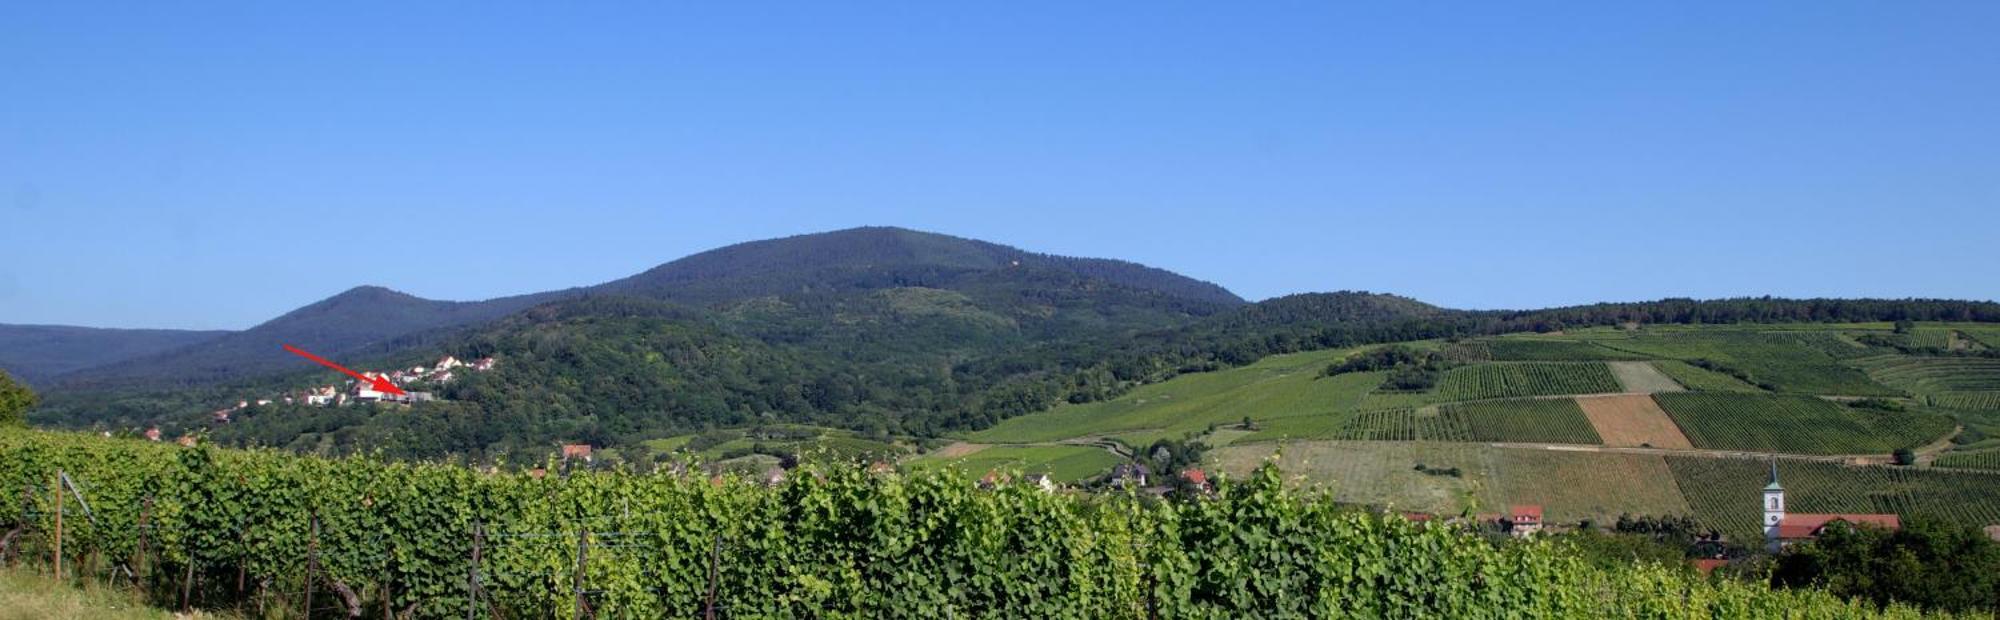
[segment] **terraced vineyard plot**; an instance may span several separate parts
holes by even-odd
[[[1184,375],[1170,381],[1143,386],[1112,400],[1081,404],[1064,404],[1042,412],[1009,418],[988,429],[970,435],[968,440],[986,443],[1035,443],[1091,436],[1118,435],[1142,444],[1161,437],[1177,439],[1189,433],[1205,432],[1210,424],[1238,424],[1246,415],[1261,424],[1282,418],[1303,417],[1324,420],[1335,414],[1356,410],[1362,398],[1381,382],[1383,373],[1351,373],[1328,378],[1319,375],[1326,365],[1349,354],[1354,350],[1330,350],[1268,357],[1251,365],[1219,371]]]
[[[1497,361],[1581,361],[1604,360],[1641,360],[1650,357],[1642,354],[1613,349],[1586,341],[1522,338],[1498,338],[1485,341],[1490,353],[1490,359]]]
[[[1896,513],[1908,517],[1930,517],[1961,525],[1977,527],[2000,522],[2000,475],[1884,466],[1849,466],[1826,462],[1781,460],[1779,467],[1790,511],[1804,513]],[[1760,490],[1768,481],[1769,464],[1763,460],[1689,457],[1667,457],[1667,463],[1698,520],[1740,542],[1762,540]]]
[[[1984,470],[2000,472],[2000,449],[1991,449],[1987,450],[1964,452],[1953,452],[1940,455],[1932,465],[1942,468]]]
[[[1693,393],[1655,394],[1655,398],[1696,448],[1808,454],[1883,454],[1899,448],[1924,445],[1948,433],[1955,425],[1949,417],[1923,412],[1883,412],[1856,410],[1812,396]]]
[[[1419,439],[1414,410],[1405,409],[1362,412],[1355,414],[1332,436],[1336,439],[1371,441],[1413,441]]]
[[[1493,355],[1487,344],[1487,341],[1479,340],[1445,344],[1439,351],[1448,360],[1460,363],[1471,363],[1492,361]]]
[[[1472,441],[1493,442],[1597,444],[1602,442],[1575,400],[1567,398],[1553,399],[1530,399],[1491,401],[1446,405],[1440,408],[1441,427],[1464,430]]]
[[[1536,449],[1498,449],[1500,495],[1510,504],[1542,504],[1547,522],[1572,524],[1585,518],[1604,523],[1614,520],[1621,514],[1668,516],[1688,515],[1693,513],[1678,487],[1671,482],[1673,475],[1663,458],[1655,455],[1577,452]]]
[[[1927,401],[1934,406],[1955,409],[1994,410],[2000,410],[2000,391],[1988,391],[1984,392],[1952,392],[1936,394],[1927,397]]]
[[[1856,359],[1855,364],[1867,370],[1868,374],[1881,383],[1913,392],[1928,393],[1955,391],[2000,391],[2000,359],[1969,357],[1932,357],[1890,355]]]
[[[1622,395],[1579,398],[1577,403],[1605,445],[1632,447],[1648,446],[1657,448],[1684,449],[1692,448],[1692,444],[1671,419],[1649,395]]]
[[[1606,366],[1598,362],[1572,363],[1535,362],[1531,363],[1494,363],[1459,367],[1446,372],[1440,380],[1437,393],[1441,401],[1460,401],[1501,398],[1620,392],[1622,388]]]
[[[1757,393],[1763,393],[1762,389],[1728,375],[1696,367],[1676,360],[1653,361],[1655,367],[1688,389],[1696,391]]]

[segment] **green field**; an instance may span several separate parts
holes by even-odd
[[[1654,366],[1689,390],[1711,392],[1729,392],[1762,393],[1762,389],[1731,376],[1693,366],[1678,360],[1654,361]]]
[[[1601,440],[1573,398],[1540,398],[1529,399],[1486,401],[1441,406],[1439,418],[1446,420],[1446,427],[1465,428],[1470,441],[1587,444],[1602,444]]]
[[[1954,425],[1950,418],[1925,412],[1881,412],[1855,409],[1811,396],[1728,394],[1692,392],[1659,394],[1654,397],[1697,448],[1807,454],[1885,454],[1896,449],[1923,445],[1948,434]]]
[[[1780,460],[1780,476],[1787,493],[1787,508],[1794,512],[1896,513],[1909,517],[1925,517],[1973,527],[2000,522],[2000,475],[1884,466],[1850,466],[1825,462]],[[1740,542],[1761,540],[1759,492],[1768,480],[1769,464],[1763,460],[1669,457],[1667,463],[1698,520]]]
[[[1242,367],[1180,376],[1172,380],[1141,387],[1113,400],[1075,405],[1061,405],[1043,412],[1011,418],[989,429],[971,434],[969,440],[982,443],[1035,443],[1082,437],[1115,435],[1138,446],[1155,438],[1178,438],[1184,434],[1204,432],[1211,424],[1238,425],[1246,415],[1261,424],[1292,417],[1322,418],[1357,409],[1362,398],[1382,381],[1382,373],[1354,373],[1322,378],[1323,367],[1353,351],[1335,350],[1275,356]]]
[[[785,424],[754,428],[717,430],[706,433],[681,435],[642,442],[646,448],[660,453],[689,454],[708,462],[739,458],[761,446],[767,451],[781,451],[795,453],[808,460],[821,459],[844,462],[871,460],[893,460],[909,452],[913,449],[885,441],[863,437],[853,431],[795,424]]]
[[[1622,388],[1608,368],[1603,363],[1569,363],[1534,362],[1482,364],[1458,367],[1444,373],[1437,388],[1439,402],[1449,402],[1501,398],[1621,392]]]
[[[1957,331],[1969,339],[1978,343],[1986,348],[2000,349],[2000,326],[1994,326],[1990,324],[1980,324],[1978,325],[1965,325],[1957,326]]]
[[[1208,459],[1215,470],[1240,478],[1266,462],[1276,462],[1290,485],[1330,492],[1338,501],[1439,514],[1475,512],[1503,504],[1496,486],[1488,483],[1498,465],[1498,455],[1481,445],[1458,443],[1313,441],[1232,446],[1209,451]],[[1436,469],[1459,468],[1462,476],[1432,475],[1415,470],[1417,464]]]
[[[924,457],[907,462],[912,466],[919,468],[938,466],[959,468],[976,477],[995,471],[1017,471],[1024,474],[1046,473],[1059,482],[1074,483],[1105,473],[1123,460],[1106,449],[1089,446],[1050,445],[1031,446],[992,446],[959,458]]]

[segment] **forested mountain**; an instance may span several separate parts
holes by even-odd
[[[158,353],[225,335],[227,331],[170,330],[164,329],[111,329],[46,325],[0,325],[0,368],[29,383],[38,383],[64,373]]]
[[[401,340],[427,331],[481,323],[574,292],[566,291],[516,296],[477,302],[459,302],[428,300],[377,286],[361,286],[303,307],[249,329],[195,342],[186,346],[69,373],[57,378],[57,387],[68,390],[116,388],[169,388],[201,385],[301,369],[310,365],[278,347],[282,343],[291,343],[323,355],[336,356],[376,348],[391,348]]]
[[[996,271],[1052,272],[1196,303],[1225,307],[1243,304],[1243,300],[1222,287],[1163,270],[1124,261],[1039,254],[997,244],[893,227],[865,227],[730,245],[676,260],[631,277],[593,287],[594,292],[652,297],[699,305],[770,295],[829,294],[900,287],[959,288]]]
[[[380,355],[436,343],[458,329],[474,327],[540,303],[586,295],[615,295],[657,299],[713,310],[744,334],[768,340],[835,346],[858,339],[906,339],[906,334],[872,329],[891,324],[874,320],[881,312],[972,316],[986,346],[1014,345],[1020,340],[1078,337],[1087,332],[1118,333],[1175,326],[1245,303],[1220,286],[1125,261],[1044,255],[990,243],[904,229],[861,228],[738,244],[682,258],[631,277],[594,286],[473,302],[433,301],[375,286],[362,286],[293,311],[249,330],[180,339],[156,337],[115,355],[80,357],[45,368],[31,364],[20,374],[65,390],[182,388],[257,377],[299,369],[303,363],[279,349],[278,343],[292,343],[329,356]],[[9,354],[32,360],[51,357],[30,346]]]

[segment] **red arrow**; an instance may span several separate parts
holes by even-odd
[[[370,383],[375,391],[396,395],[404,395],[405,391],[396,386],[386,376],[366,376],[288,344],[282,344],[285,350],[350,376],[359,381]]]

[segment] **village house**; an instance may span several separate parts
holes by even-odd
[[[1814,540],[1828,527],[1835,523],[1846,523],[1851,525],[1880,527],[1891,530],[1900,529],[1900,517],[1894,514],[1839,514],[1787,513],[1784,490],[1779,480],[1776,459],[1771,462],[1770,482],[1763,490],[1763,503],[1766,550],[1772,553],[1777,553],[1787,546],[1798,542]]]
[[[1112,469],[1109,480],[1114,486],[1129,487],[1145,487],[1151,472],[1149,468],[1142,464],[1132,463],[1122,463]]]
[[[335,386],[327,385],[305,391],[304,399],[305,405],[324,406],[334,404],[338,391]]]
[[[1504,520],[1504,524],[1508,532],[1516,536],[1527,536],[1543,531],[1543,508],[1539,505],[1514,505],[1509,507],[1509,511]]]
[[[1037,473],[1026,475],[1026,482],[1035,486],[1046,492],[1053,492],[1057,490],[1059,486],[1048,473]]]
[[[161,441],[162,435],[161,429],[157,426],[152,426],[145,431],[143,435],[147,440],[155,442]]]
[[[1198,468],[1190,468],[1183,470],[1180,474],[1180,478],[1184,481],[1191,487],[1203,493],[1212,492],[1212,487],[1204,471]]]
[[[565,444],[561,446],[561,457],[563,461],[569,461],[573,459],[589,462],[593,460],[592,451],[592,446],[588,444]]]

